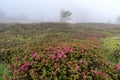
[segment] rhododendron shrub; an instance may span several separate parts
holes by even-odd
[[[9,71],[7,74],[5,79],[8,80],[83,80],[108,80],[119,80],[120,78],[120,74],[119,76],[120,70],[120,65],[116,64],[116,65],[111,64],[113,63],[107,63],[104,57],[105,56],[100,55],[99,51],[96,52],[95,48],[90,48],[87,46],[82,46],[81,44],[71,42],[73,43],[65,43],[58,45],[50,46],[38,52],[35,51],[31,52],[25,52],[18,54],[14,55],[14,56],[11,61],[12,62],[8,65],[8,69]]]

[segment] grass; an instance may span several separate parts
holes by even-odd
[[[6,64],[0,64],[0,80],[5,80],[3,79],[3,75],[4,73],[6,68]]]

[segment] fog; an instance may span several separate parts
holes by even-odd
[[[90,22],[107,23],[114,23],[116,22],[116,18],[120,15],[120,0],[0,0],[0,21],[27,21],[44,22],[57,22],[59,21],[60,11],[61,9],[65,9],[70,11],[71,13],[72,11],[71,20],[68,21],[71,22]]]

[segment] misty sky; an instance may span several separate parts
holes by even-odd
[[[63,9],[70,10],[72,12],[71,21],[75,22],[79,22],[83,21],[88,22],[106,22],[110,21],[111,22],[115,22],[115,20],[120,14],[120,0],[0,0],[0,10],[4,11],[7,15],[11,17],[14,17],[27,16],[25,17],[30,18],[42,21],[59,21],[60,10]]]

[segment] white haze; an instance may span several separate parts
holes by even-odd
[[[120,14],[120,0],[0,0],[0,10],[7,14],[6,15],[6,16],[11,18],[25,18],[27,20],[41,21],[41,22],[45,21],[46,22],[58,22],[59,20],[60,10],[63,9],[69,10],[73,13],[72,14],[70,22],[101,22],[99,23],[105,22],[109,22],[113,23],[117,20],[116,19]]]

